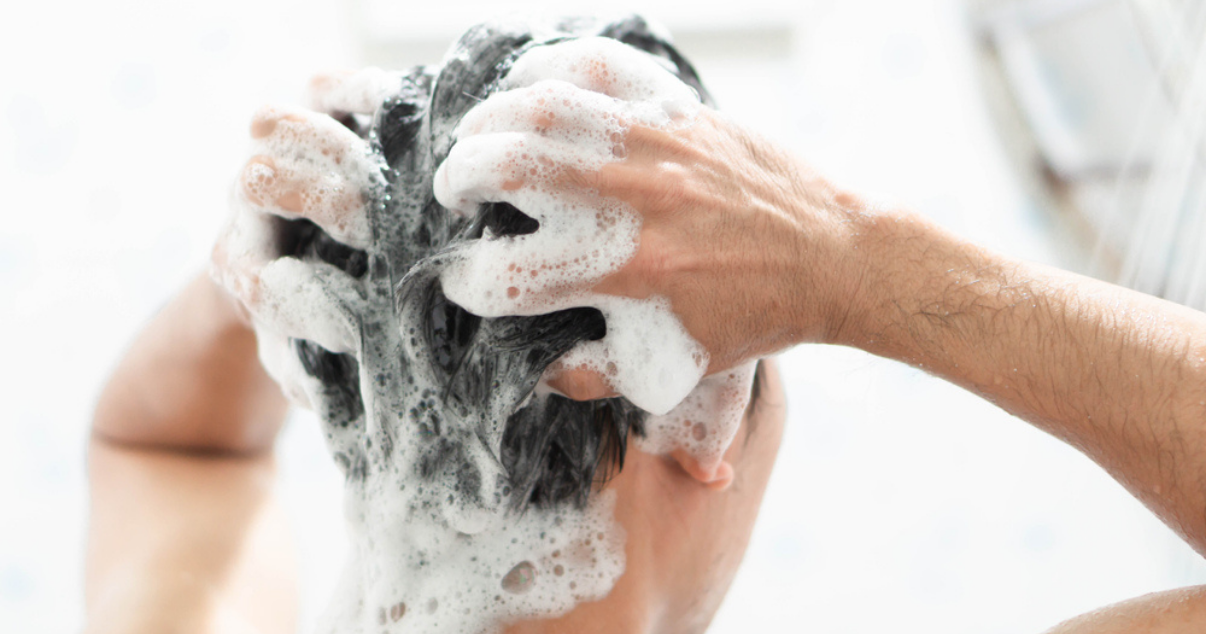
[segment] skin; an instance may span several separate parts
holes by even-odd
[[[286,413],[286,401],[256,360],[254,333],[248,329],[233,302],[205,276],[195,279],[146,326],[116,369],[97,403],[88,455],[91,502],[86,570],[87,632],[281,632],[293,630],[296,592],[288,533],[272,494],[274,470],[271,448]]]
[[[145,328],[118,367],[98,402],[89,457],[92,493],[87,580],[88,632],[294,632],[296,583],[288,532],[272,499],[272,447],[286,412],[285,400],[258,362],[251,318],[272,318],[260,272],[269,260],[240,250],[227,232],[215,245],[213,263],[223,287],[200,275]],[[584,604],[556,619],[508,624],[507,634],[558,632],[650,632],[685,634],[705,630],[732,581],[745,550],[780,442],[785,413],[782,387],[774,362],[765,362],[761,397],[747,414],[719,470],[706,474],[688,454],[650,455],[630,446],[624,470],[605,485],[616,492],[616,519],[626,530],[627,570],[605,600]],[[333,207],[308,207],[298,202],[316,199],[307,190],[321,185],[304,174],[278,168],[290,158],[256,154],[241,173],[238,188],[246,203],[238,211],[261,223],[273,215],[304,216],[338,236],[345,216],[363,211],[359,198],[339,191]],[[261,140],[279,132],[284,121],[299,138],[344,153],[357,142],[347,131],[327,125],[326,114],[265,107],[251,120],[250,137]],[[316,79],[313,100],[337,117],[364,106],[355,94],[341,94],[343,84],[356,76],[344,74]]]
[[[254,350],[254,335],[225,293],[204,275],[196,279],[146,327],[112,377],[98,404],[89,456],[92,501],[87,562],[87,632],[157,633],[168,632],[295,632],[296,572],[287,526],[273,498],[272,444],[284,418],[284,401],[276,385],[260,369]],[[761,397],[748,413],[725,459],[734,475],[722,481],[703,481],[676,457],[652,455],[631,447],[623,471],[605,486],[617,492],[616,520],[626,529],[627,569],[609,596],[556,619],[512,624],[506,634],[566,632],[649,632],[684,634],[704,631],[732,581],[743,556],[779,446],[785,414],[782,385],[773,362],[765,362]],[[230,380],[231,373],[242,372],[241,380]]]
[[[1085,277],[995,254],[955,237],[912,212],[873,207],[811,175],[791,156],[766,151],[766,142],[753,139],[715,113],[705,112],[697,126],[674,132],[639,130],[629,136],[631,160],[609,166],[594,175],[572,177],[603,195],[627,200],[644,215],[640,251],[628,265],[595,287],[620,296],[666,296],[690,333],[710,352],[714,371],[798,342],[848,345],[917,366],[973,391],[1083,451],[1101,465],[1201,553],[1206,553],[1206,406],[1206,315],[1173,303]],[[562,389],[576,398],[596,398],[609,392],[604,377],[576,371],[577,377]],[[747,244],[761,244],[764,248],[747,252]]]
[[[659,456],[631,449],[622,472],[607,485],[617,491],[616,519],[627,531],[625,572],[606,599],[581,605],[564,617],[548,621],[523,623],[506,629],[506,634],[653,632],[669,634],[704,633],[731,584],[745,552],[781,440],[786,411],[782,383],[775,363],[765,360],[763,393],[746,415],[735,441],[723,457],[734,475],[721,481],[708,478],[680,456]]]
[[[640,251],[630,263],[594,288],[619,296],[667,296],[690,333],[708,349],[715,371],[771,350],[806,342],[848,345],[913,365],[967,388],[1086,453],[1202,554],[1206,549],[1206,318],[1203,314],[1163,300],[1078,275],[993,253],[956,237],[909,211],[873,206],[813,175],[801,162],[707,110],[695,126],[675,131],[635,129],[626,141],[630,158],[586,175],[566,169],[563,187],[587,189],[629,202],[643,217]],[[1054,631],[1182,632],[1206,627],[1206,602],[1200,589],[1191,588],[1174,595],[1144,597],[1064,625]],[[612,393],[603,376],[569,368],[560,389],[576,398],[595,398]]]
[[[557,162],[555,154],[502,164],[504,172],[523,175],[535,167],[568,199],[594,196],[627,202],[642,220],[637,254],[615,273],[555,293],[593,291],[617,296],[666,298],[692,337],[706,348],[712,373],[773,351],[808,342],[846,345],[914,365],[969,389],[1086,453],[1203,555],[1206,550],[1206,316],[1182,306],[1085,277],[996,254],[953,236],[916,214],[898,208],[874,206],[818,176],[801,161],[705,107],[690,125],[655,129],[633,125],[624,138],[623,158],[590,171]],[[534,100],[527,105],[527,123],[506,128],[517,141],[495,151],[500,156],[520,156],[549,134],[543,106]],[[558,368],[557,387],[576,399],[600,398],[614,393],[604,376],[579,368]],[[1201,618],[1199,593],[1187,591],[1179,607],[1153,611],[1128,631],[1176,631],[1178,619]],[[540,185],[511,179],[493,188],[483,179],[472,182],[474,200],[509,200],[512,190]],[[1161,599],[1157,597],[1122,606],[1080,627],[1089,629]],[[448,182],[457,182],[459,166],[451,158],[441,169]],[[597,120],[614,115],[616,109],[601,106]],[[501,113],[517,110],[513,99]],[[492,109],[489,99],[476,110]]]
[[[1200,552],[1206,554],[1206,430],[1206,315],[1109,284],[996,254],[959,239],[907,210],[874,206],[824,180],[796,158],[706,108],[691,125],[665,131],[633,127],[625,135],[623,158],[592,171],[552,165],[557,189],[569,197],[600,196],[626,201],[642,219],[638,253],[618,271],[579,289],[629,297],[664,296],[690,333],[709,353],[709,371],[718,371],[805,342],[846,345],[912,364],[977,393],[1089,455]],[[252,360],[208,350],[205,341],[247,341],[235,328],[176,330],[175,321],[213,317],[170,306],[134,347],[98,407],[96,445],[135,445],[183,460],[199,447],[250,468],[217,483],[240,493],[242,513],[207,515],[221,535],[231,533],[230,561],[198,560],[195,574],[172,541],[150,539],[169,527],[153,523],[165,514],[150,513],[146,540],[121,540],[117,530],[106,529],[105,463],[95,459],[89,607],[93,629],[131,613],[197,617],[193,631],[219,631],[218,614],[239,614],[245,623],[288,629],[286,622],[237,603],[233,570],[256,569],[260,550],[246,547],[255,533],[246,508],[261,508],[256,468],[280,422],[254,413],[269,411],[273,399],[251,388],[262,383],[249,369],[244,382],[225,380],[215,368],[246,369]],[[561,620],[516,624],[511,631],[700,632],[707,624],[739,561],[778,440],[777,426],[759,424],[748,447],[738,442],[725,458],[731,475],[711,478],[681,459],[635,454],[613,486],[620,492],[621,522],[629,528],[629,571],[605,601],[581,606]],[[1206,590],[1189,588],[1141,598],[1075,619],[1050,631],[1062,634],[1086,632],[1168,633],[1201,631],[1206,625]],[[605,378],[577,368],[556,368],[557,389],[577,399],[598,398],[612,393]],[[244,309],[255,315],[256,277],[235,262],[217,257],[242,284],[234,289]],[[174,589],[160,579],[182,569],[200,586]],[[263,214],[287,211],[287,201],[261,201]],[[640,513],[655,501],[674,513]],[[533,104],[531,124],[548,126]],[[338,116],[338,97],[321,101]],[[179,497],[175,513],[189,512]],[[509,192],[525,185],[508,179]],[[172,369],[150,358],[180,364]],[[698,577],[700,586],[679,585]]]

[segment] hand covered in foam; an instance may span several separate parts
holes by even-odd
[[[833,188],[806,172],[794,159],[699,104],[697,95],[651,56],[609,39],[584,39],[537,48],[519,58],[497,92],[467,114],[456,130],[457,142],[435,176],[435,194],[443,205],[469,214],[484,202],[506,202],[539,222],[539,229],[525,236],[486,237],[465,249],[440,279],[450,299],[483,316],[535,314],[576,306],[595,306],[608,320],[604,339],[582,343],[545,374],[552,387],[574,398],[591,399],[620,394],[655,415],[644,448],[662,453],[687,449],[698,459],[704,473],[715,473],[747,402],[753,360],[819,334],[799,327],[801,315],[812,328],[823,322],[822,303],[807,305],[835,287],[822,279],[813,298],[803,296],[794,279],[778,279],[774,273],[811,263],[810,278],[819,279],[836,267],[822,258],[834,248],[818,249],[801,238],[811,231],[831,236],[833,220],[801,211],[817,198],[833,197]]]
[[[513,89],[493,95],[462,120],[458,144],[436,177],[436,192],[444,204],[463,208],[485,201],[507,201],[541,222],[541,230],[530,236],[478,245],[464,266],[474,274],[444,281],[468,305],[497,314],[519,314],[545,307],[597,302],[600,296],[666,300],[691,337],[705,350],[710,374],[804,341],[824,341],[841,320],[842,297],[854,291],[857,269],[851,266],[849,216],[865,206],[855,197],[839,191],[785,151],[741,128],[706,106],[689,106],[682,87],[654,61],[624,46],[580,40],[536,49],[520,58],[505,84]],[[561,383],[573,397],[597,399],[618,386],[604,373],[593,377],[580,375]],[[557,240],[538,237],[542,230],[569,238],[559,247],[549,245]],[[505,262],[504,274],[487,270],[486,262]],[[601,243],[611,250],[603,261],[593,254]]]
[[[628,204],[581,188],[566,189],[566,181],[597,170],[623,156],[623,139],[633,125],[665,130],[690,124],[700,106],[698,95],[652,56],[610,38],[584,38],[533,49],[519,58],[503,80],[502,88],[464,116],[454,133],[458,140],[434,177],[434,193],[443,206],[471,215],[485,202],[507,202],[540,222],[539,230],[526,235],[497,237],[489,235],[465,249],[440,277],[447,297],[474,313],[485,316],[542,314],[585,305],[601,310],[609,327],[605,339],[582,344],[561,361],[563,366],[584,366],[608,377],[609,383],[635,404],[655,414],[666,414],[696,386],[707,366],[707,353],[686,333],[664,300],[598,294],[591,289],[634,257],[639,244],[640,218]]]
[[[546,420],[583,418],[604,410],[619,434],[642,422],[631,404],[595,407],[531,393],[547,363],[602,325],[577,313],[486,322],[450,304],[438,289],[439,253],[458,241],[476,239],[473,222],[438,206],[429,191],[435,152],[446,152],[452,126],[485,87],[481,72],[495,70],[492,57],[509,53],[530,31],[521,25],[469,33],[454,48],[466,55],[438,68],[417,67],[401,74],[375,70],[323,77],[313,82],[314,106],[330,114],[287,108],[264,108],[252,122],[253,155],[234,186],[232,218],[214,250],[213,274],[239,301],[254,326],[263,363],[294,403],[315,410],[335,462],[346,478],[345,503],[353,554],[322,631],[434,634],[483,634],[510,620],[562,614],[578,602],[603,598],[623,570],[623,534],[612,518],[613,495],[591,495],[589,479],[580,469],[597,455],[604,438],[564,440]],[[530,447],[539,443],[555,449],[563,471]],[[587,480],[581,488],[552,487],[575,478]],[[642,33],[642,21],[624,23]]]
[[[318,77],[311,83],[312,100],[324,113],[289,107],[265,107],[255,114],[250,129],[254,154],[242,170],[232,193],[232,216],[213,251],[212,268],[213,277],[236,298],[257,330],[261,360],[294,403],[311,406],[288,340],[311,340],[334,354],[355,351],[357,323],[345,308],[356,301],[346,277],[362,275],[366,264],[363,251],[371,237],[364,192],[382,187],[380,159],[371,153],[367,142],[331,115],[351,120],[352,115],[371,113],[398,80],[397,74],[370,68],[357,73]],[[304,242],[314,249],[314,236],[321,240],[318,247],[332,253],[335,264],[297,258]]]

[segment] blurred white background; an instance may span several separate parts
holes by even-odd
[[[248,116],[261,102],[302,102],[308,76],[317,69],[436,62],[461,29],[497,11],[500,3],[392,0],[215,0],[184,2],[76,1],[9,6],[0,25],[0,332],[6,333],[0,384],[0,631],[25,633],[74,631],[82,624],[82,567],[87,504],[84,457],[91,407],[105,376],[140,325],[204,264],[223,217],[229,183],[246,156]],[[1206,566],[1087,458],[973,396],[909,368],[849,350],[813,346],[790,351],[782,359],[791,407],[786,439],[745,565],[711,632],[819,632],[1036,633],[1070,616],[1138,594],[1206,580]],[[995,125],[975,60],[980,14],[953,0],[744,1],[710,9],[663,0],[639,8],[669,27],[727,113],[796,151],[842,184],[909,204],[961,234],[1019,256],[1079,269],[1082,257],[1015,170]],[[295,522],[303,575],[303,633],[324,604],[344,556],[338,480],[310,416],[295,415],[278,446],[281,488]],[[589,4],[559,2],[560,11],[590,10]]]

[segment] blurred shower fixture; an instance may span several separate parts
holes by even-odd
[[[1206,308],[1206,248],[1206,79],[1206,0],[967,0],[972,27],[977,36],[984,91],[1004,143],[1027,189],[1055,217],[1062,237],[1083,256],[1082,266],[1105,277],[1200,308]]]

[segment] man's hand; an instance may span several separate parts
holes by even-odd
[[[311,101],[324,112],[285,107],[263,107],[253,118],[250,129],[254,153],[239,175],[232,197],[232,217],[213,251],[213,278],[237,300],[248,321],[256,327],[262,361],[293,402],[306,406],[310,403],[298,377],[296,355],[289,346],[290,339],[305,339],[335,353],[353,352],[357,325],[340,305],[355,301],[346,279],[347,271],[326,263],[294,257],[303,237],[315,226],[364,266],[363,253],[355,254],[370,243],[371,229],[363,192],[381,185],[382,166],[365,141],[352,130],[357,115],[370,115],[397,83],[397,75],[376,69],[357,72],[322,75],[311,81]]]
[[[540,151],[546,140],[569,139],[630,111],[622,102],[580,88],[572,118],[541,101],[542,91],[523,88],[494,95],[467,117],[461,144],[478,145],[475,134],[518,134],[507,161],[470,162],[452,154],[436,179],[447,179],[443,201],[508,201],[539,219],[591,197],[624,203],[640,222],[635,254],[607,274],[513,295],[517,312],[531,305],[555,305],[582,293],[666,298],[690,334],[708,350],[711,372],[800,342],[840,343],[916,365],[976,392],[1089,454],[1201,552],[1206,548],[1206,315],[1095,280],[989,253],[908,212],[872,208],[826,183],[784,152],[703,108],[688,125],[628,125],[613,159],[594,166],[566,160],[572,154]],[[580,399],[607,395],[606,377],[567,369],[557,378],[559,390]],[[503,266],[532,257],[517,240]],[[625,81],[605,59],[592,62],[616,81]],[[583,256],[595,245],[584,245],[564,257]],[[538,202],[544,209],[524,209],[523,202]],[[495,296],[508,293],[506,284],[497,284]],[[481,165],[495,166],[491,181]]]
[[[356,246],[369,238],[356,178],[364,141],[326,113],[265,108],[252,121],[251,134],[257,147],[236,185],[234,219],[213,253],[215,273],[234,298],[207,276],[199,276],[162,310],[138,337],[104,389],[96,409],[89,458],[91,493],[87,582],[88,632],[289,632],[295,629],[295,575],[286,527],[272,497],[274,471],[271,449],[287,410],[279,388],[261,367],[250,319],[276,326],[279,346],[290,333],[301,333],[335,347],[341,337],[337,328],[313,333],[313,313],[287,311],[288,304],[317,289],[315,283],[297,289],[282,285],[285,267],[303,265],[283,251],[287,220],[306,218],[336,238]],[[381,102],[375,91],[388,82],[383,70],[323,76],[313,83],[314,103],[344,120]]]
[[[93,428],[99,436],[122,443],[155,448],[247,454],[267,450],[275,437],[286,410],[277,385],[266,375],[257,356],[257,345],[281,348],[289,335],[302,334],[338,350],[343,341],[340,329],[317,327],[323,316],[311,311],[287,310],[301,296],[323,292],[318,276],[298,276],[309,282],[296,287],[287,280],[300,261],[282,258],[287,219],[307,218],[338,239],[357,246],[367,240],[368,229],[357,180],[365,142],[328,114],[293,109],[263,108],[249,126],[256,149],[236,183],[232,220],[213,251],[214,275],[231,295],[203,277],[194,281],[143,330],[111,378],[98,403]],[[379,93],[389,85],[389,72],[372,69],[358,72],[323,75],[312,82],[312,101],[335,117],[346,118],[380,102]],[[249,317],[271,325],[279,335],[267,343],[249,328]]]
[[[858,230],[858,200],[839,192],[791,156],[694,101],[689,88],[643,53],[619,44],[599,49],[580,41],[537,48],[520,58],[506,80],[509,90],[496,93],[468,114],[457,129],[458,141],[436,175],[435,193],[443,205],[468,212],[483,202],[509,202],[541,223],[535,234],[481,241],[465,250],[466,272],[443,283],[450,298],[477,314],[529,314],[591,304],[593,296],[666,299],[688,332],[708,353],[708,373],[720,372],[803,341],[824,341],[837,326],[860,275],[851,240]],[[605,375],[556,363],[547,373],[552,385],[573,398],[590,399],[612,395]],[[631,218],[640,228],[634,235],[625,230]]]

